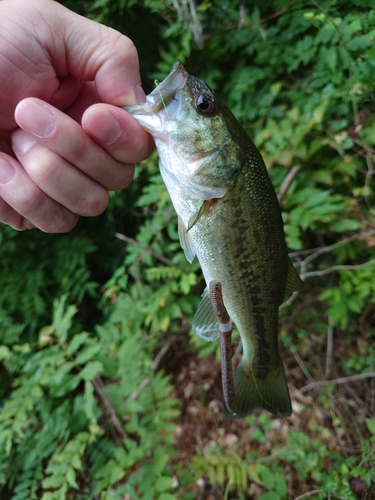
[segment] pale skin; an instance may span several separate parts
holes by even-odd
[[[18,230],[36,227],[45,232],[57,233],[71,230],[77,223],[79,216],[94,216],[103,212],[108,205],[108,191],[124,189],[133,179],[134,164],[149,156],[154,147],[152,139],[121,106],[144,102],[145,98],[141,86],[137,51],[130,39],[109,28],[79,16],[51,0],[0,0],[0,221]]]

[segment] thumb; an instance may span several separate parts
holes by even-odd
[[[80,80],[95,82],[96,90],[101,100],[114,105],[121,106],[145,101],[145,95],[141,87],[138,55],[135,45],[129,38],[110,28],[83,17],[70,11],[61,5],[47,0],[38,0],[49,9],[44,10],[44,16],[49,15],[49,24],[55,27],[58,34],[58,43],[55,38],[45,40],[55,69],[59,76],[69,75]]]

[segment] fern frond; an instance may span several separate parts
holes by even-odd
[[[204,456],[197,456],[193,457],[190,463],[190,467],[193,472],[196,480],[206,475],[212,484],[219,483],[222,487],[229,481],[232,488],[242,492],[247,490],[249,481],[255,481],[262,485],[261,473],[266,467],[261,464],[250,464],[241,458],[235,451],[228,454],[221,453],[213,454],[208,454]]]

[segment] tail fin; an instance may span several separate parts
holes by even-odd
[[[234,376],[235,396],[237,404],[237,408],[235,413],[229,412],[224,402],[224,413],[226,417],[234,419],[242,418],[249,414],[255,408],[263,408],[276,415],[290,416],[292,412],[291,403],[283,366],[278,366],[268,374],[264,380],[256,377],[250,366],[246,363],[241,362],[237,368]]]

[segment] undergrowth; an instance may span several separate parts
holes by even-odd
[[[180,248],[175,215],[157,168],[156,154],[138,166],[135,181],[122,193],[112,193],[109,209],[99,218],[81,220],[77,228],[67,235],[47,235],[34,230],[22,233],[0,226],[0,490],[1,500],[43,499],[176,499],[188,500],[209,498],[279,500],[342,498],[348,500],[374,498],[375,432],[374,407],[375,337],[374,306],[375,220],[373,185],[375,146],[375,12],[370,1],[272,0],[254,3],[220,0],[194,2],[147,0],[141,4],[132,0],[65,1],[69,8],[121,30],[133,39],[139,51],[144,89],[151,91],[154,78],[163,79],[176,59],[214,88],[246,128],[263,155],[282,205],[289,254],[305,282],[305,290],[286,299],[280,311],[280,345],[293,401],[293,416],[286,421],[258,412],[239,422],[222,421],[218,346],[193,337],[189,329],[204,286],[198,263],[188,264]],[[190,432],[189,446],[178,439]],[[208,372],[205,379],[198,377],[205,366]]]

